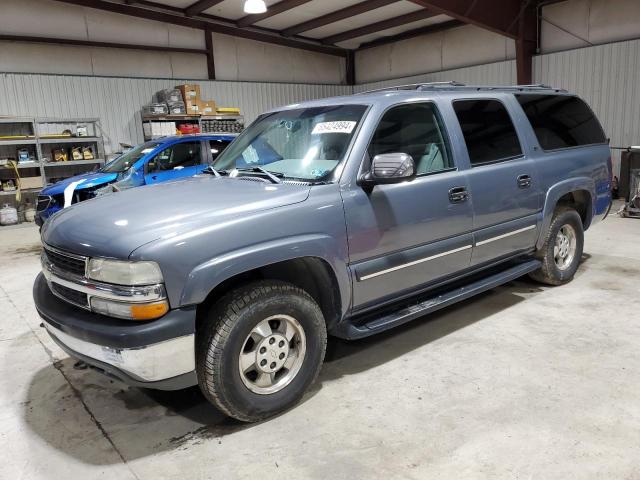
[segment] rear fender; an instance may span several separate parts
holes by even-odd
[[[587,212],[584,224],[584,230],[588,229],[591,223],[593,216],[596,193],[595,183],[593,179],[588,177],[576,177],[555,184],[548,189],[543,209],[542,222],[542,226],[535,247],[539,249],[543,246],[546,234],[552,220],[553,214],[560,198],[569,193],[579,190],[584,190],[590,192],[591,201],[587,208]]]

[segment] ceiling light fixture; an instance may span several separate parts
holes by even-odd
[[[267,9],[265,2],[262,0],[246,0],[244,4],[244,12],[248,14],[255,14],[266,13]]]

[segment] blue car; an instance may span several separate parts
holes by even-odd
[[[201,172],[207,165],[211,164],[236,136],[231,134],[212,134],[208,135],[190,135],[169,137],[153,140],[137,146],[111,161],[98,170],[75,176],[56,183],[43,189],[38,196],[36,219],[36,223],[41,226],[47,218],[56,212],[70,205],[108,192],[192,176]]]

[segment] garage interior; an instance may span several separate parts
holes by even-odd
[[[635,0],[265,0],[266,12],[248,14],[245,0],[4,0],[0,6],[0,313],[0,406],[0,443],[6,455],[0,478],[284,478],[636,478],[640,469],[640,392],[636,379],[640,366],[638,325],[640,262],[640,221],[620,213],[640,187],[628,173],[640,164],[640,3]],[[261,423],[242,424],[213,409],[196,387],[173,392],[131,388],[79,364],[56,345],[42,327],[31,296],[34,279],[41,269],[39,228],[33,223],[39,190],[58,181],[93,170],[133,146],[174,133],[237,133],[268,109],[304,101],[427,82],[459,82],[468,85],[548,85],[577,94],[591,106],[610,140],[612,165],[619,196],[606,220],[586,232],[582,263],[573,281],[561,287],[544,287],[525,277],[372,338],[351,342],[330,338],[320,376],[299,406]],[[175,112],[157,96],[182,88]],[[191,105],[184,88],[197,88],[197,102]]]

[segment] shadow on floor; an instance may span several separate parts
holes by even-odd
[[[153,391],[126,387],[90,369],[78,370],[74,368],[74,360],[68,359],[41,370],[33,377],[28,394],[28,403],[42,395],[48,380],[58,370],[63,373],[73,387],[67,385],[66,392],[50,392],[51,395],[74,395],[82,402],[98,426],[105,431],[124,459],[131,460],[148,456],[163,451],[187,448],[191,445],[211,441],[220,441],[225,436],[255,426],[238,422],[225,416],[207,402],[197,387],[175,392]],[[336,379],[370,370],[515,305],[525,299],[527,295],[541,291],[540,286],[527,280],[518,280],[470,299],[386,332],[362,340],[349,342],[333,338],[329,340],[325,364],[318,380],[297,408],[304,408],[304,402],[320,391],[323,385]],[[89,464],[107,464],[114,456],[97,455],[85,446],[64,440],[55,425],[60,402],[40,400],[38,414],[29,409],[24,410],[25,423],[48,444],[74,458]],[[278,421],[272,418],[266,422]]]

